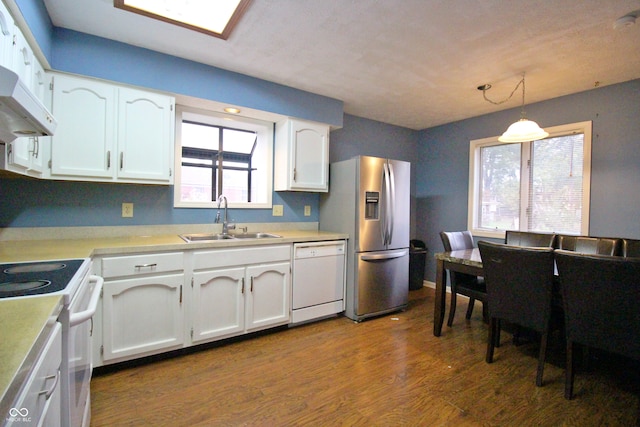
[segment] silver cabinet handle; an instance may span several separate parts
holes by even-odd
[[[148,268],[152,269],[156,267],[157,267],[157,263],[148,263],[150,264],[145,264],[135,265],[134,268],[138,270],[144,268]]]
[[[54,392],[57,387],[59,381],[60,375],[60,370],[58,369],[55,375],[50,375],[46,377],[45,376],[45,380],[55,379],[55,381],[49,390],[43,390],[38,393],[40,395],[45,395],[45,399],[48,400]]]
[[[122,152],[120,152],[120,170],[124,169],[123,168],[123,161],[124,153]]]
[[[111,165],[111,151],[107,151],[107,169],[110,169]]]
[[[38,137],[34,137],[34,145],[33,156],[36,158],[38,158],[39,154],[39,139]]]

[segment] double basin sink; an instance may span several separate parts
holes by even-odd
[[[178,235],[187,243],[212,241],[223,240],[262,239],[279,238],[283,236],[262,232],[256,232],[254,233],[223,234],[222,233],[186,234]]]

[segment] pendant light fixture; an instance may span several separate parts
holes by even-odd
[[[497,139],[501,142],[514,143],[521,142],[534,141],[548,137],[549,133],[545,131],[535,122],[527,119],[524,108],[525,102],[525,77],[523,72],[523,76],[507,99],[499,102],[492,101],[486,97],[486,91],[491,88],[491,84],[485,84],[477,87],[478,90],[482,90],[484,99],[489,102],[495,105],[501,104],[511,99],[514,94],[521,85],[522,89],[522,95],[521,118],[509,126],[507,130]]]

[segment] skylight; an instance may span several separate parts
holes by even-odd
[[[189,29],[218,37],[226,40],[249,4],[251,0],[157,0],[114,0],[114,7],[184,27]]]

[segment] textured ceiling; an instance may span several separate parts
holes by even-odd
[[[486,94],[492,100],[505,100],[526,71],[526,102],[531,103],[607,85],[640,78],[640,22],[621,31],[612,28],[616,19],[627,14],[640,12],[639,0],[253,0],[231,37],[225,41],[114,8],[112,0],[44,0],[54,25],[127,43],[342,100],[346,113],[413,129],[422,129],[517,106],[522,102],[519,93],[508,102],[497,106],[484,101],[477,85],[489,83],[493,86]]]

